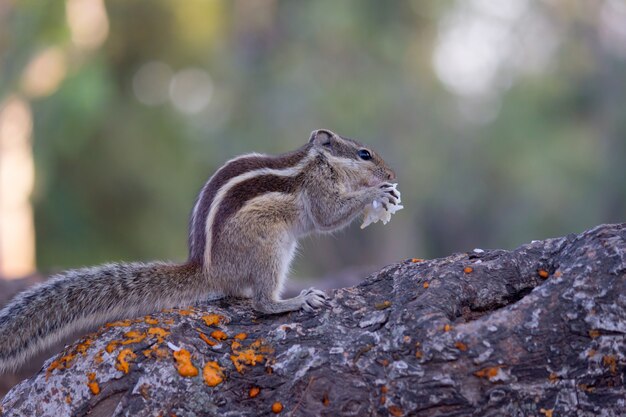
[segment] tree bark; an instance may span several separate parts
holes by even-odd
[[[168,311],[103,327],[49,360],[37,375],[13,388],[2,401],[3,416],[250,416],[279,414],[290,416],[402,416],[623,416],[626,412],[626,224],[600,226],[579,235],[533,242],[514,250],[478,250],[425,261],[415,259],[388,266],[355,287],[332,291],[330,306],[314,314],[302,312],[273,316],[259,316],[246,301],[208,303],[188,309]],[[185,364],[185,352],[190,352],[191,364]]]

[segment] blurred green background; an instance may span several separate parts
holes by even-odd
[[[372,145],[396,170],[405,208],[385,227],[379,223],[361,231],[356,224],[345,232],[306,240],[294,270],[298,277],[331,275],[347,267],[375,268],[406,257],[432,258],[475,248],[512,248],[532,240],[578,232],[600,223],[625,221],[626,213],[626,1],[426,0],[387,2],[375,0],[255,1],[197,0],[1,0],[0,5],[0,101],[21,100],[32,116],[32,148],[36,176],[30,200],[34,213],[37,270],[44,272],[111,261],[186,258],[187,221],[197,193],[210,174],[229,158],[248,151],[279,153],[300,147],[315,128],[327,128]]]

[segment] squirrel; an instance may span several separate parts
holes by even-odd
[[[326,129],[314,130],[308,142],[296,151],[276,156],[252,153],[232,159],[216,171],[199,192],[189,223],[189,256],[186,262],[179,264],[161,262],[120,264],[114,263],[62,272],[16,296],[0,313],[0,373],[17,369],[31,357],[72,334],[115,320],[148,314],[162,309],[189,305],[212,296],[252,298],[253,309],[261,313],[273,314],[299,310],[313,311],[327,303],[325,292],[311,288],[290,299],[279,298],[299,239],[314,232],[331,232],[346,226],[376,199],[388,204],[398,204],[398,195],[391,183],[397,176],[377,153],[354,140],[342,137]]]

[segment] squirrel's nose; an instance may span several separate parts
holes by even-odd
[[[386,169],[387,179],[390,181],[396,180],[396,175],[394,171],[390,169]]]

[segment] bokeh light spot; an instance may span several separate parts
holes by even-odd
[[[203,110],[209,103],[211,99],[213,91],[213,83],[208,73],[204,70],[196,68],[188,68],[180,71],[175,74],[170,84],[170,97],[173,103],[178,110],[184,113],[191,114],[196,114]]]

